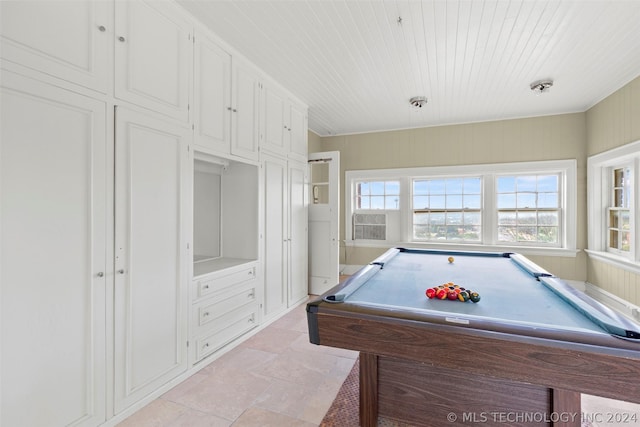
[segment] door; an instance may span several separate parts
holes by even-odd
[[[109,65],[109,48],[112,44],[113,24],[113,13],[109,2],[100,0],[88,1],[19,1],[0,1],[0,48],[3,58],[43,72],[49,75],[105,93],[108,89]]]
[[[293,305],[308,297],[309,284],[308,269],[308,197],[307,164],[289,161],[288,173],[289,193],[289,207],[288,211],[289,221],[289,269],[288,292],[288,302],[289,306]]]
[[[30,426],[97,425],[105,421],[105,389],[106,281],[113,278],[106,266],[108,194],[106,122],[105,103],[13,74],[3,70],[2,79],[0,143],[0,215],[1,241],[0,255],[1,327],[1,411],[0,426]]]
[[[339,281],[339,179],[340,175],[339,152],[309,153],[310,181],[309,226],[309,256],[310,294],[319,295],[336,285]]]
[[[195,144],[205,149],[205,150],[229,154],[230,150],[231,130],[230,124],[231,120],[231,55],[202,35],[198,35],[195,45],[195,67],[194,71],[195,81],[194,99],[196,108],[194,121],[195,129]]]
[[[191,129],[176,125],[155,116],[118,107],[116,112],[115,233],[115,317],[114,347],[115,353],[115,413],[119,412],[184,371],[187,366],[186,350],[187,300],[187,233],[184,225],[190,222],[186,216],[188,163],[187,143]]]
[[[287,99],[285,94],[281,92],[274,86],[266,83],[263,90],[264,102],[263,110],[264,118],[261,123],[264,127],[264,143],[262,149],[280,155],[286,156],[289,151],[289,139],[288,128],[286,119]]]
[[[265,223],[264,233],[265,237],[264,270],[265,287],[264,298],[264,313],[265,319],[271,318],[286,308],[287,304],[287,254],[288,244],[287,221],[287,161],[265,155],[263,163],[264,181],[265,188],[264,195]]]
[[[252,160],[258,160],[259,156],[259,150],[258,152],[260,132],[259,125],[261,81],[259,73],[250,65],[237,58],[234,57],[232,61],[233,110],[232,119],[232,138],[231,153]]]
[[[189,118],[189,86],[193,47],[190,24],[183,18],[180,7],[169,2],[148,2],[141,0],[115,1],[116,28],[115,33],[115,96],[133,103],[176,118],[186,122]]]

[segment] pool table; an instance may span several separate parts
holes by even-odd
[[[462,252],[393,248],[326,293],[307,304],[307,319],[311,343],[360,351],[360,418],[362,426],[376,426],[380,416],[419,426],[460,425],[516,425],[549,424],[567,426],[581,426],[580,393],[640,403],[640,325],[581,293],[521,255],[510,253]],[[465,288],[481,295],[478,302],[431,298],[425,295],[426,289],[446,284]],[[640,425],[640,414],[632,415]]]

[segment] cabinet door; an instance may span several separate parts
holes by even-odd
[[[288,141],[289,141],[288,128],[285,118],[285,114],[287,103],[287,99],[285,95],[272,85],[264,85],[263,93],[265,100],[263,108],[264,128],[264,140],[263,149],[276,154],[287,155],[289,150]]]
[[[107,89],[109,51],[108,47],[112,46],[113,16],[109,2],[100,0],[79,2],[75,1],[0,1],[0,51],[3,58],[49,75],[105,93]]]
[[[260,88],[261,84],[258,72],[248,65],[235,58],[233,58],[233,99],[232,132],[232,142],[231,153],[252,160],[258,160],[258,151],[260,136],[259,122],[260,100]]]
[[[113,275],[106,269],[107,151],[104,103],[18,76],[3,70],[1,96],[0,159],[1,297],[1,426],[97,425],[105,420],[105,303],[106,280]]]
[[[192,61],[191,25],[184,19],[178,6],[165,1],[148,2],[140,0],[115,1],[116,22],[115,41],[115,68],[116,72],[115,93],[116,97],[176,118],[186,122],[189,118],[188,100],[190,72]]]
[[[187,282],[185,225],[189,222],[186,217],[187,195],[186,189],[188,128],[174,125],[157,117],[121,108],[116,109],[115,236],[115,373],[115,412],[119,412],[176,376],[186,369]]]
[[[289,269],[288,292],[288,304],[292,305],[299,302],[308,296],[308,192],[308,184],[307,163],[289,162],[289,204],[288,208],[289,224]]]
[[[306,162],[308,154],[308,135],[307,131],[308,127],[307,109],[304,107],[294,102],[289,102],[289,111],[290,125],[288,130],[290,141],[290,148],[289,157],[298,160]]]
[[[287,225],[287,166],[286,161],[272,157],[264,156],[263,168],[264,172],[264,186],[265,229],[264,278],[265,282],[264,303],[264,312],[265,318],[273,317],[287,307],[287,248],[288,244]]]
[[[217,45],[202,36],[198,36],[195,44],[194,99],[196,107],[195,113],[195,144],[207,151],[217,152],[230,154],[231,126],[231,56]]]

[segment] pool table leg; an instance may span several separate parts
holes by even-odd
[[[563,420],[554,423],[554,427],[581,427],[581,393],[562,389],[553,389],[552,394],[553,398],[552,407],[553,412],[560,414],[562,413],[571,415],[569,417],[561,418]]]
[[[361,352],[359,358],[359,371],[360,401],[359,403],[360,427],[373,427],[377,426],[378,410],[378,355]]]

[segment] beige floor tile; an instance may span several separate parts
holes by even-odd
[[[242,416],[231,425],[234,427],[315,427],[316,425],[294,418],[260,408],[252,407],[242,414]]]
[[[192,409],[211,414],[230,420],[235,420],[252,404],[255,399],[269,387],[270,381],[252,374],[240,371],[236,371],[223,377],[211,376],[193,387],[188,392],[176,397],[175,402]]]
[[[240,347],[251,348],[272,353],[282,353],[288,351],[291,345],[299,339],[307,336],[306,333],[288,329],[283,329],[275,327],[266,328],[266,329],[255,335],[243,343]]]
[[[138,411],[118,425],[118,427],[161,427],[169,425],[180,417],[184,413],[189,409],[173,402],[157,399]]]
[[[166,427],[229,427],[232,425],[232,421],[213,415],[193,410],[188,410],[181,414],[180,417]]]

